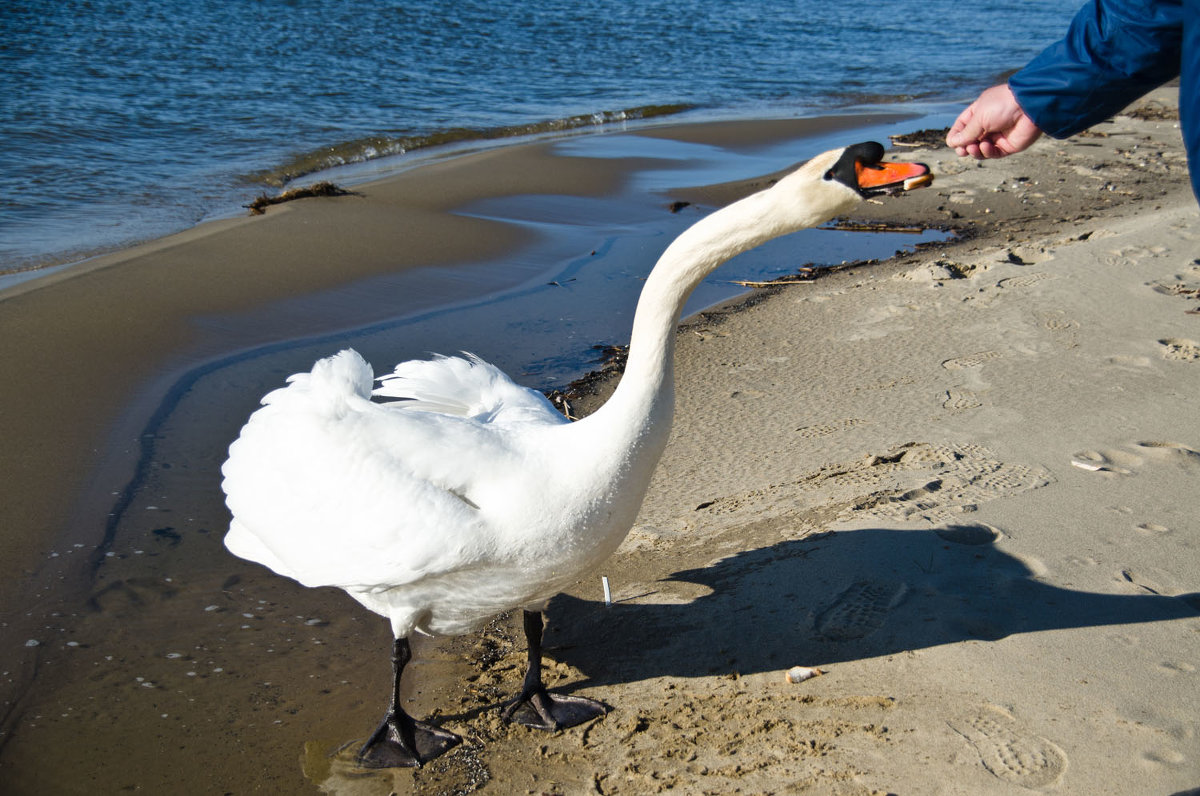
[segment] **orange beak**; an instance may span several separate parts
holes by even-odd
[[[903,162],[880,162],[871,164],[858,161],[856,165],[856,174],[860,190],[864,193],[870,195],[911,190],[933,183],[933,176],[926,164]]]

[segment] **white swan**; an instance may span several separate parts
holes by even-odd
[[[881,163],[883,146],[869,142],[820,155],[767,189],[715,212],[689,228],[668,247],[646,281],[638,303],[624,377],[609,401],[591,416],[570,424],[540,393],[519,386],[494,367],[474,357],[403,362],[373,390],[373,369],[354,351],[343,351],[267,395],[231,447],[222,483],[233,518],[225,543],[230,551],[309,586],[338,586],[371,610],[390,619],[394,636],[394,687],[388,716],[360,752],[360,763],[372,767],[417,766],[457,744],[458,736],[412,718],[400,708],[400,677],[410,656],[409,633],[458,634],[471,631],[499,612],[523,607],[530,665],[520,695],[506,705],[504,717],[546,729],[574,725],[606,712],[600,702],[548,693],[541,681],[542,610],[549,599],[605,560],[621,543],[634,521],[652,473],[668,439],[673,410],[673,347],[676,326],[687,296],[706,275],[728,259],[780,235],[818,224],[852,208],[865,196],[928,183],[932,176],[923,164]]]

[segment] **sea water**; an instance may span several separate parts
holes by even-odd
[[[955,0],[792,0],[537,0],[454,0],[159,0],[141,3],[120,0],[6,1],[0,4],[0,149],[5,180],[0,196],[0,275],[79,259],[243,211],[240,205],[295,178],[331,166],[411,153],[447,143],[596,128],[619,120],[678,117],[684,119],[820,115],[864,104],[965,101],[1061,35],[1079,0],[1018,0],[971,5]]]

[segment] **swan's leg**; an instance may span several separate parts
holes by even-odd
[[[528,644],[528,667],[522,690],[518,696],[506,703],[502,715],[504,719],[517,722],[533,728],[551,730],[574,726],[605,714],[608,710],[602,703],[582,697],[553,694],[546,690],[541,677],[542,638],[544,624],[543,615],[539,612],[524,611],[524,629]]]
[[[407,638],[396,639],[393,651],[394,681],[390,708],[382,723],[360,750],[358,756],[359,765],[370,768],[418,767],[448,751],[463,740],[459,736],[426,723],[415,720],[401,708],[400,684],[403,671],[412,656]]]

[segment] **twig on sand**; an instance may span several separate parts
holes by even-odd
[[[745,287],[756,288],[774,287],[783,285],[806,284],[816,281],[811,278],[785,278],[776,280],[766,281],[736,280],[730,280],[730,284],[734,284]]]
[[[817,279],[819,274],[815,268],[810,265],[801,266],[795,273],[786,274],[775,279],[766,281],[758,280],[729,280],[728,283],[751,288],[773,287],[782,285],[801,284],[811,283]]]
[[[902,225],[884,221],[876,222],[837,221],[826,225],[820,228],[842,231],[865,232],[890,232],[914,234],[924,233],[928,229],[920,226]]]

